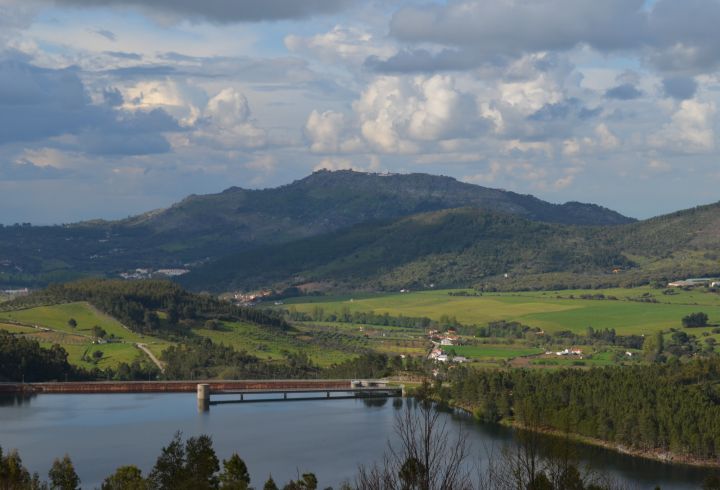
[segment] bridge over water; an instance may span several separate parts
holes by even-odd
[[[280,386],[270,386],[262,388],[224,389],[213,388],[210,384],[201,383],[197,385],[197,392],[198,410],[207,411],[211,405],[234,403],[327,400],[331,400],[355,398],[383,398],[404,396],[404,386],[388,386],[387,382],[379,380],[348,380],[345,386],[335,384],[331,386],[310,385],[294,386],[290,383]]]

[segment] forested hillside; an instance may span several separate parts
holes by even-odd
[[[249,288],[274,285],[280,287],[322,282],[329,288],[346,288],[387,289],[441,287],[476,287],[496,290],[626,286],[693,276],[720,274],[720,206],[715,204],[631,224],[609,227],[586,227],[530,221],[518,216],[466,208],[423,213],[388,223],[368,223],[330,234],[254,251],[234,254],[201,267],[181,280],[189,287],[203,289]]]
[[[235,306],[207,295],[199,295],[190,293],[170,281],[153,280],[137,281],[88,279],[64,284],[54,284],[45,289],[0,305],[3,311],[67,302],[86,301],[105,313],[119,320],[130,328],[139,332],[186,335],[192,328],[202,326],[205,321],[210,320],[247,321],[274,328],[285,329],[290,328],[280,314],[270,311]]]
[[[552,204],[530,196],[463,183],[451,178],[422,174],[384,175],[345,171],[332,172],[321,171],[288,185],[272,189],[250,190],[234,187],[217,194],[190,197],[169,208],[118,221],[94,221],[58,226],[32,226],[28,224],[0,227],[0,285],[36,287],[86,276],[109,276],[137,268],[163,268],[194,267],[200,263],[237,252],[252,250],[271,244],[280,244],[345,229],[354,225],[380,220],[395,220],[416,213],[469,206],[474,208],[519,215],[535,221],[589,225],[613,225],[631,222],[629,218],[599,206],[574,202],[561,205]]]
[[[452,377],[451,397],[459,404],[474,409],[479,417],[490,422],[513,421],[533,429],[546,429],[588,437],[631,448],[637,451],[655,453],[671,452],[675,455],[708,461],[717,460],[720,450],[720,361],[716,358],[684,364],[631,366],[588,370],[533,371],[527,370],[494,371],[490,370],[472,372],[464,369],[456,370]]]
[[[182,278],[182,283],[194,288],[248,288],[280,282],[293,283],[328,281],[343,287],[387,288],[470,285],[480,280],[508,272],[524,274],[566,271],[575,273],[608,271],[616,267],[629,267],[633,264],[615,248],[595,239],[596,230],[585,227],[565,226],[531,221],[511,215],[464,208],[421,214],[389,223],[359,225],[349,230],[255,251],[239,253],[212,263]]]

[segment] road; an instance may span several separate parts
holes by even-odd
[[[141,343],[136,343],[135,346],[144,352],[152,361],[158,367],[161,372],[164,372],[164,364],[152,353],[150,349],[148,349],[146,345]]]

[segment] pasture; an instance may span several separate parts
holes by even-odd
[[[312,332],[300,330],[293,332],[287,332],[240,322],[223,322],[221,328],[217,330],[201,329],[193,330],[198,335],[209,338],[215,343],[231,346],[240,351],[245,351],[262,359],[271,360],[281,360],[284,356],[283,352],[304,352],[314,362],[321,366],[326,366],[343,361],[355,356],[343,348],[343,345],[327,341],[323,336],[316,335]]]
[[[172,343],[150,336],[142,335],[126,329],[121,323],[84,302],[77,302],[10,311],[0,312],[0,329],[16,334],[20,334],[38,341],[44,347],[49,347],[55,344],[61,345],[68,353],[68,360],[73,364],[87,368],[98,367],[103,368],[110,367],[115,368],[122,362],[130,363],[134,360],[146,356],[133,343],[144,343],[157,356]],[[107,332],[107,338],[112,337],[119,342],[100,344],[93,344],[92,327],[98,325]],[[99,350],[103,355],[96,364],[83,360]],[[73,328],[67,322],[72,318],[76,320],[77,326]],[[8,322],[18,322],[24,325],[13,324]],[[41,329],[30,327],[28,325],[37,326]]]
[[[295,298],[284,305],[311,314],[315,308],[321,308],[326,312],[340,312],[345,308],[355,311],[370,311],[398,316],[427,317],[439,321],[443,316],[454,317],[464,325],[484,325],[489,322],[503,320],[516,321],[552,332],[567,330],[583,334],[589,326],[596,329],[613,328],[621,335],[644,334],[671,328],[681,328],[681,317],[701,310],[709,315],[711,323],[720,323],[720,294],[680,291],[672,295],[663,295],[661,291],[647,288],[630,289],[557,291],[517,293],[485,293],[481,296],[453,296],[446,290],[386,294],[367,297]],[[580,295],[614,296],[618,299],[581,299]],[[647,293],[658,303],[632,300],[641,298]],[[693,329],[693,333],[699,334],[708,329]]]

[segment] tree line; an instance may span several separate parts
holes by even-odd
[[[666,452],[698,459],[715,459],[720,453],[720,358],[710,358],[689,362],[600,368],[589,370],[536,371],[528,370],[491,370],[475,371],[460,367],[450,372],[451,387],[443,395],[458,404],[472,409],[480,419],[490,422],[508,421],[522,426],[530,423],[542,429],[563,431],[628,447],[641,451]]]
[[[81,301],[86,301],[105,313],[117,319],[135,331],[157,335],[169,334],[184,335],[190,332],[192,328],[200,327],[209,319],[228,321],[244,321],[281,329],[290,328],[280,312],[236,306],[208,295],[190,293],[173,282],[162,280],[139,280],[133,281],[101,279],[86,279],[63,284],[54,284],[45,289],[3,304],[3,310],[27,308],[36,306]],[[160,318],[158,311],[165,312],[164,318]]]

